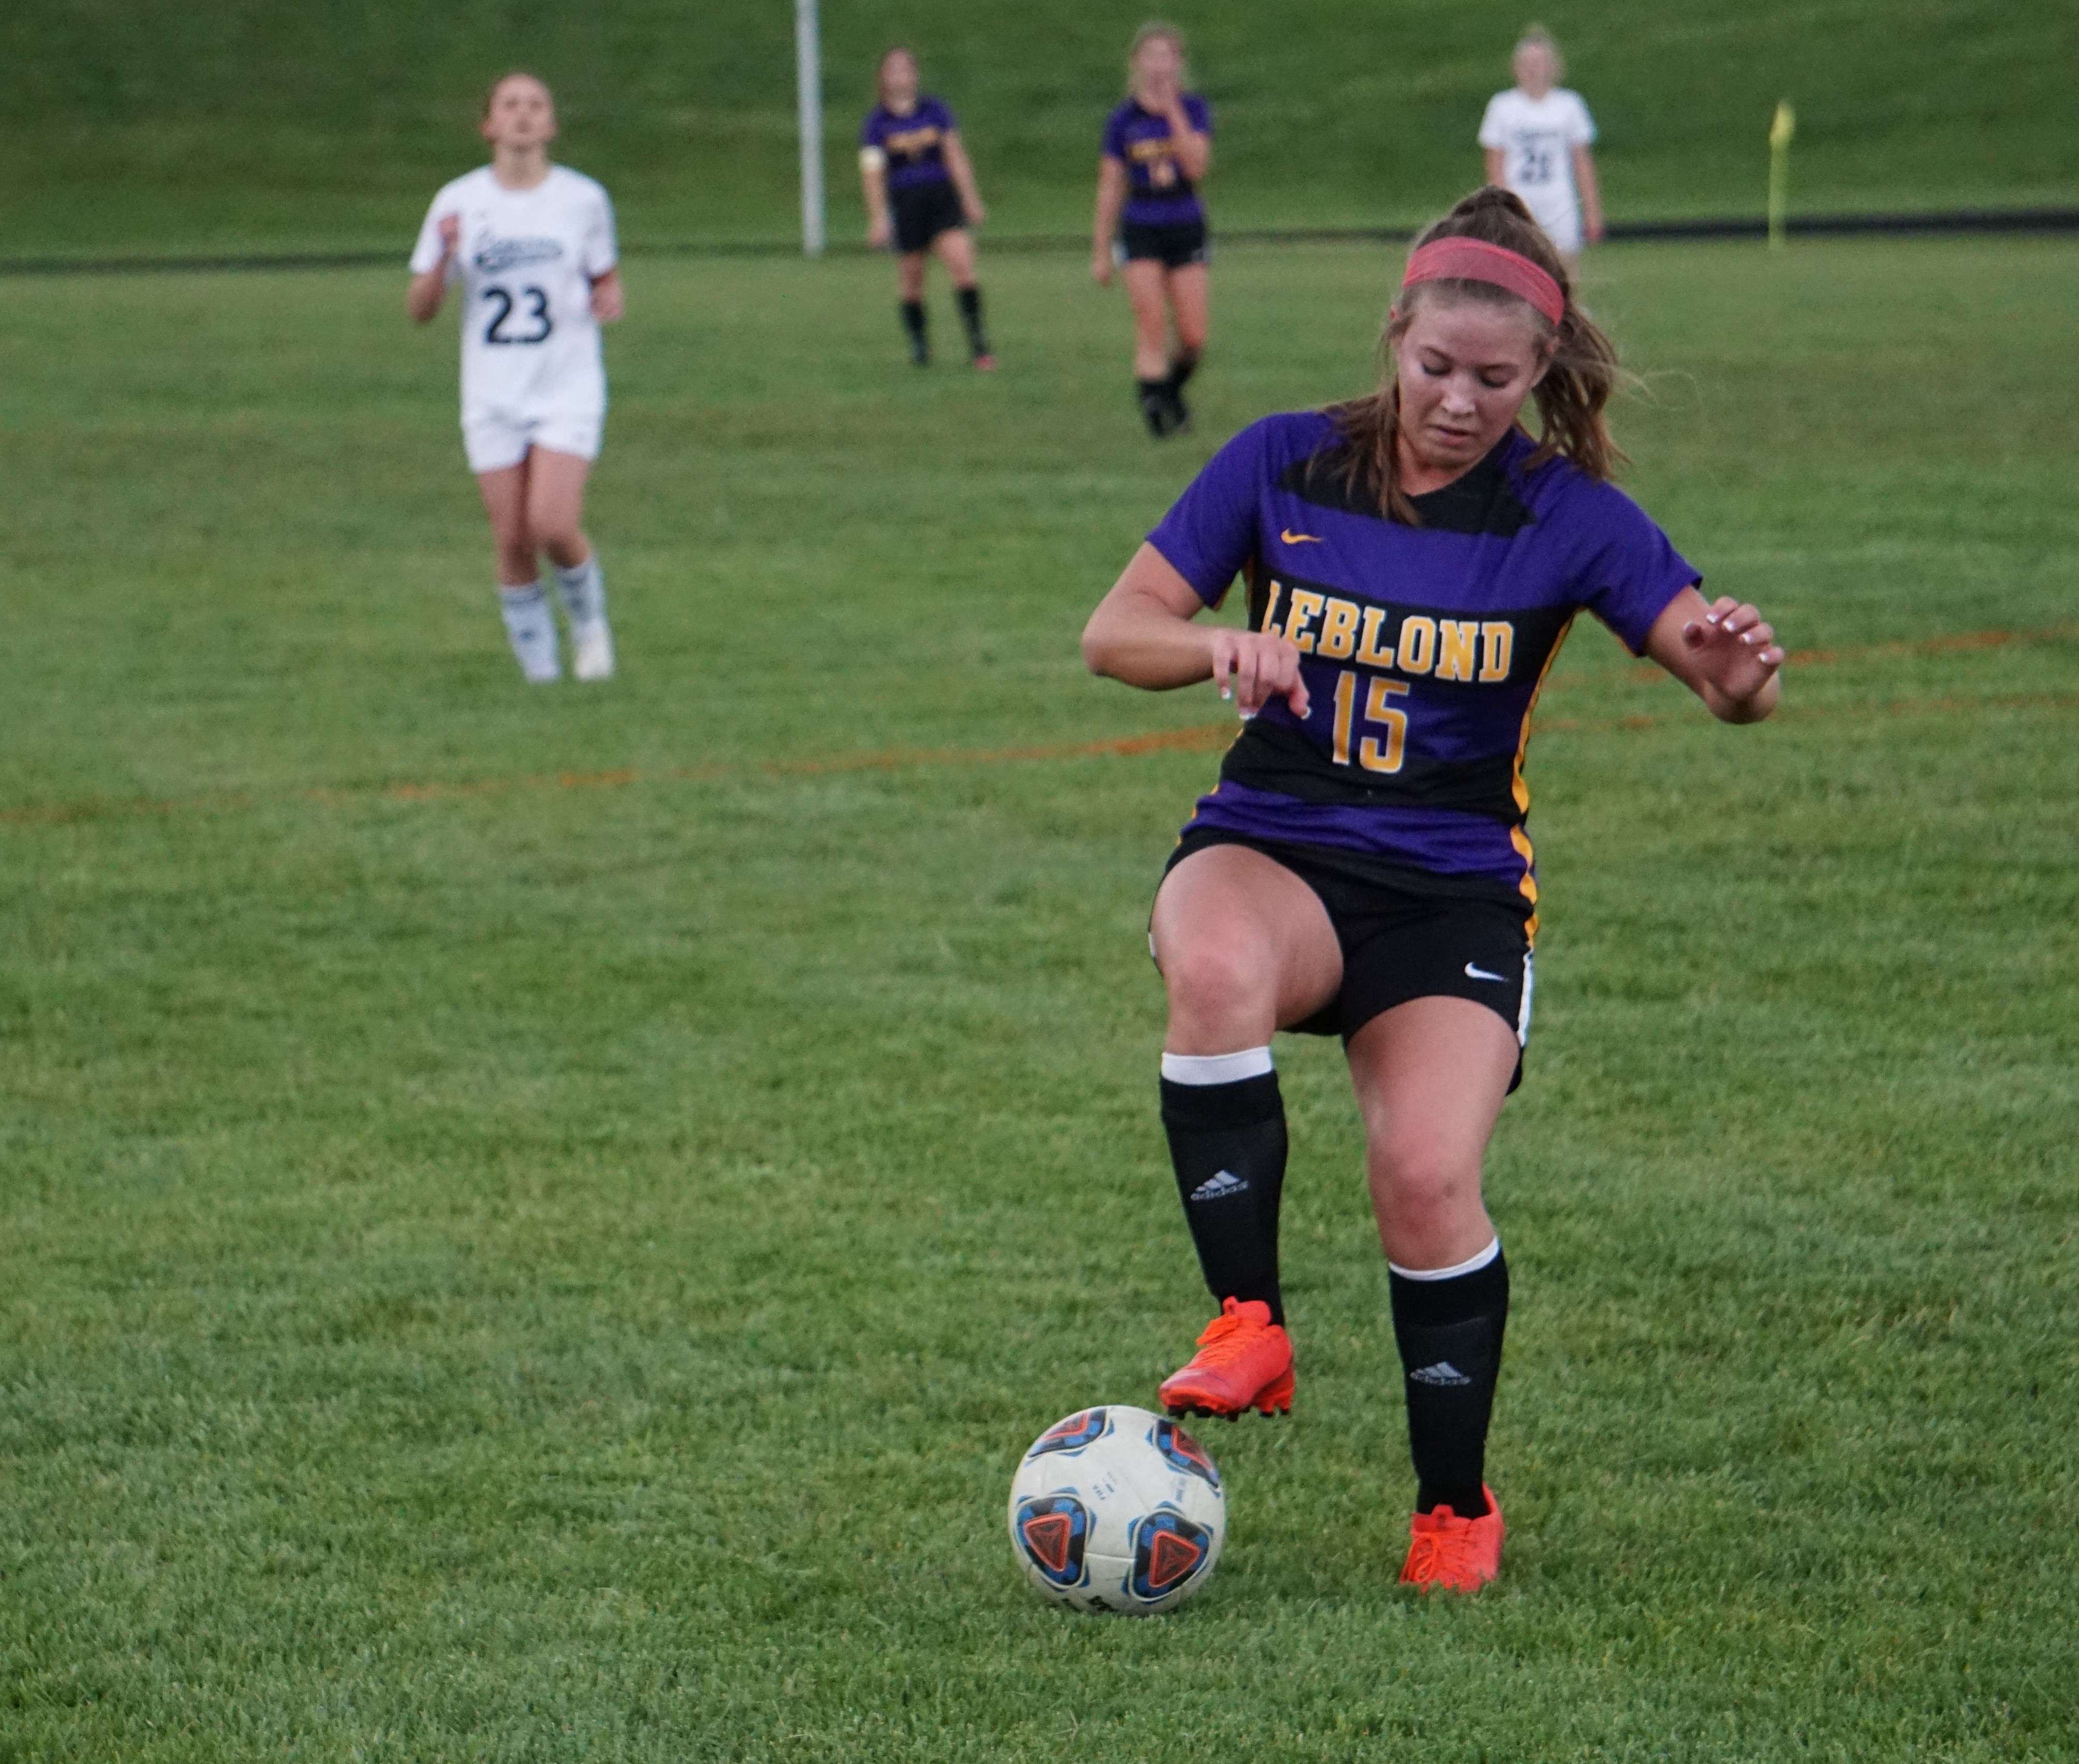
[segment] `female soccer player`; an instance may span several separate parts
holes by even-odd
[[[937,254],[954,284],[956,302],[968,336],[973,366],[986,371],[996,365],[985,332],[970,228],[987,217],[953,115],[940,98],[920,92],[918,63],[912,50],[898,45],[884,53],[877,73],[878,102],[861,127],[860,157],[871,247],[897,249],[901,316],[914,365],[927,366],[930,359],[923,294],[927,253]]]
[[[446,185],[433,199],[412,255],[406,309],[421,325],[438,314],[450,282],[462,283],[462,423],[466,453],[490,520],[504,625],[525,680],[551,683],[561,676],[555,620],[540,585],[537,551],[548,554],[570,621],[575,676],[582,681],[610,678],[616,666],[600,568],[581,525],[585,480],[600,449],[606,396],[599,325],[620,319],[625,309],[611,204],[600,184],[547,158],[557,128],[551,93],[539,78],[517,71],[496,81],[485,99],[479,130],[492,148],[492,162]]]
[[[1487,184],[1505,187],[1520,196],[1569,262],[1577,260],[1585,242],[1600,241],[1604,232],[1598,183],[1590,146],[1595,138],[1594,124],[1579,94],[1557,86],[1564,75],[1564,62],[1554,39],[1540,26],[1526,29],[1512,53],[1514,88],[1497,94],[1489,101],[1479,131]]]
[[[1160,1396],[1173,1413],[1289,1410],[1295,1380],[1278,1279],[1278,1219],[1287,1133],[1270,1043],[1274,1029],[1341,1035],[1366,1131],[1368,1178],[1385,1255],[1419,1490],[1403,1580],[1472,1590],[1498,1572],[1504,1521],[1484,1481],[1483,1452],[1503,1343],[1508,1276],[1481,1193],[1482,1157],[1529,1033],[1537,894],[1521,764],[1537,690],[1575,614],[1585,608],[1690,687],[1722,721],[1757,722],[1775,708],[1784,652],[1752,606],[1699,594],[1699,573],[1608,477],[1618,456],[1602,415],[1617,371],[1612,346],[1575,303],[1565,263],[1516,196],[1488,187],[1466,199],[1418,241],[1384,334],[1388,379],[1378,392],[1326,410],[1267,417],[1227,444],[1156,527],[1088,622],[1082,649],[1092,670],[1152,690],[1214,678],[1245,723],[1171,857],[1152,911],[1151,944],[1169,998],[1161,1108],[1186,1217],[1219,1314]],[[1247,631],[1194,624],[1240,570],[1248,579]],[[1526,397],[1538,407],[1540,438],[1516,425]]]
[[[1207,233],[1204,207],[1195,189],[1211,168],[1212,125],[1210,107],[1200,95],[1189,91],[1182,36],[1171,26],[1149,23],[1136,35],[1128,57],[1129,95],[1110,115],[1104,131],[1094,208],[1091,273],[1098,283],[1108,284],[1114,271],[1115,233],[1135,320],[1134,370],[1138,402],[1151,434],[1160,438],[1186,425],[1190,417],[1182,391],[1198,364],[1207,337]],[[1177,341],[1172,354],[1168,332],[1173,316]]]

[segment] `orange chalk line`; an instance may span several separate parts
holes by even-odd
[[[1162,752],[1215,752],[1232,742],[1236,725],[1224,723],[1082,742],[986,748],[892,748],[801,760],[701,764],[646,771],[628,768],[591,772],[565,771],[474,780],[407,781],[366,786],[311,786],[272,799],[343,807],[383,798],[406,802],[462,800],[547,789],[604,790],[665,782],[715,782],[753,774],[779,777],[815,777],[932,767],[1060,762],[1089,758],[1132,757]],[[0,808],[0,826],[56,826],[102,819],[251,810],[267,799],[243,792],[220,792],[177,798],[85,799]],[[1800,721],[1847,716],[1961,714],[2007,710],[2079,709],[2079,692],[2047,692],[1980,697],[1952,695],[1838,706],[1785,706],[1776,717]],[[2031,631],[1987,631],[1838,649],[1793,652],[1791,660],[1807,667],[1872,656],[1944,653],[2079,637],[2079,621]],[[1624,732],[1657,727],[1686,714],[1683,711],[1592,718],[1546,715],[1537,718],[1533,732]]]
[[[2079,621],[2069,621],[2035,629],[1995,629],[1914,639],[1896,639],[1863,645],[1788,651],[1786,664],[1795,667],[1817,667],[1864,660],[1975,652],[2018,644],[2052,643],[2079,639]],[[1627,678],[1658,681],[1668,677],[1656,663],[1640,660],[1621,670]],[[1610,677],[1607,671],[1599,671],[1600,677]]]

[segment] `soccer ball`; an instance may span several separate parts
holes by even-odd
[[[1078,1411],[1047,1430],[1025,1453],[1010,1489],[1007,1520],[1014,1555],[1027,1576],[1047,1598],[1079,1611],[1151,1615],[1174,1607],[1206,1584],[1219,1557],[1226,1533],[1225,1498],[1219,1470],[1201,1445],[1174,1421],[1136,1407],[1113,1405]]]

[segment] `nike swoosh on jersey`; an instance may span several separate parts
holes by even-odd
[[[1282,543],[1292,545],[1307,543],[1324,543],[1320,536],[1293,532],[1289,530],[1282,530],[1279,536]]]

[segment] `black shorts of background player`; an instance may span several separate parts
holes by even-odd
[[[877,100],[860,132],[860,167],[870,246],[897,253],[900,313],[912,361],[918,367],[928,365],[930,354],[923,291],[927,256],[935,253],[948,271],[977,369],[992,370],[996,364],[984,326],[970,228],[987,216],[954,116],[941,99],[920,91],[918,62],[913,51],[898,45],[884,52],[876,74]]]
[[[1190,418],[1182,390],[1197,367],[1208,337],[1206,213],[1195,187],[1211,168],[1212,123],[1209,106],[1189,90],[1182,39],[1171,27],[1150,23],[1136,34],[1128,57],[1128,96],[1108,117],[1103,136],[1094,208],[1091,274],[1105,285],[1121,265],[1134,314],[1136,399],[1151,434],[1159,439],[1186,425]]]
[[[1574,299],[1567,264],[1516,196],[1491,187],[1468,196],[1421,237],[1387,319],[1383,385],[1335,408],[1268,416],[1227,443],[1153,530],[1087,624],[1082,652],[1092,670],[1153,690],[1213,677],[1246,719],[1157,889],[1149,934],[1168,999],[1160,1109],[1187,1226],[1219,1314],[1159,1397],[1173,1412],[1278,1414],[1293,1406],[1296,1378],[1279,1277],[1278,1228],[1287,1129],[1271,1044],[1276,1030],[1339,1033],[1361,1112],[1417,1489],[1403,1581],[1471,1592],[1499,1574],[1504,1526],[1486,1480],[1485,1451],[1508,1309],[1508,1269],[1481,1189],[1484,1151],[1521,1066],[1530,1024],[1530,941],[1540,902],[1522,761],[1533,704],[1551,659],[1582,611],[1682,681],[1724,723],[1757,723],[1776,708],[1784,651],[1754,606],[1699,593],[1700,573],[1608,477],[1617,455],[1602,413],[1619,374],[1613,348]],[[1248,628],[1197,622],[1240,574],[1249,583]],[[1537,404],[1541,440],[1518,425],[1525,404]]]

